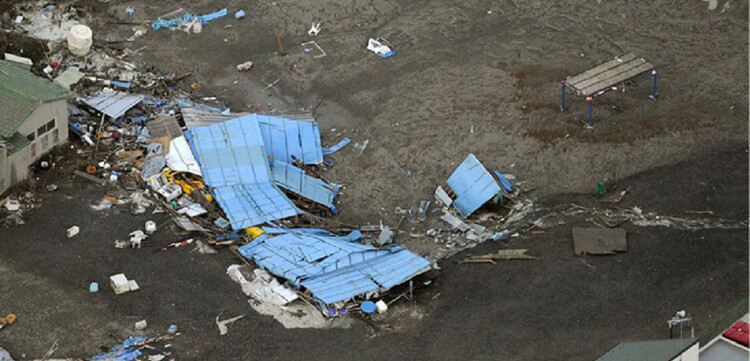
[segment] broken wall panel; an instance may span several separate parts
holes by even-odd
[[[320,179],[309,176],[301,169],[292,165],[278,161],[277,160],[273,165],[272,171],[275,183],[279,186],[312,201],[325,206],[335,211],[334,200],[339,191],[339,187],[327,183]]]
[[[462,217],[466,218],[488,201],[495,197],[501,189],[496,180],[477,159],[473,154],[469,154],[466,158],[451,175],[446,182],[456,195],[453,205]]]

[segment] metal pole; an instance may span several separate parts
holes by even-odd
[[[593,126],[592,119],[592,113],[593,101],[593,97],[589,96],[586,100],[587,100],[589,107],[588,124],[589,126]]]
[[[102,113],[102,117],[98,128],[97,131],[97,140],[94,151],[93,158],[96,159],[98,151],[98,148],[101,136],[101,133],[105,117],[105,115],[106,114]]]
[[[652,70],[653,80],[653,92],[651,96],[650,97],[652,100],[656,100],[657,98],[657,87],[658,75],[656,71],[657,70]]]
[[[621,88],[620,106],[620,110],[623,111],[624,111],[624,101],[625,83],[623,82],[622,81]]]
[[[562,85],[561,100],[561,111],[563,111],[563,113],[566,109],[565,102],[565,95],[566,85],[565,81],[562,81]]]

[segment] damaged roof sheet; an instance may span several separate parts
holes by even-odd
[[[323,205],[333,210],[335,209],[334,200],[339,191],[339,187],[327,183],[320,179],[309,176],[301,169],[292,165],[283,162],[275,161],[273,165],[272,171],[275,183],[279,186],[312,201]]]
[[[213,187],[217,200],[228,217],[233,229],[240,229],[296,215],[299,211],[294,205],[273,183],[263,143],[259,136],[260,132],[258,122],[250,116],[233,119],[226,122],[191,130],[188,139],[192,144],[206,183]]]
[[[164,115],[155,119],[148,121],[147,126],[152,137],[153,138],[165,137],[169,137],[169,139],[174,139],[183,135],[183,132],[177,120],[174,116],[168,115]]]
[[[501,191],[500,187],[495,179],[476,158],[473,154],[469,154],[448,179],[447,183],[456,195],[453,205],[462,217],[466,218]]]
[[[364,260],[349,267],[342,268],[306,279],[302,282],[302,286],[310,290],[314,296],[327,304],[342,301],[363,293],[389,289],[408,280],[430,268],[430,262],[400,247],[394,247],[386,251],[388,253]]]
[[[238,249],[240,254],[276,275],[285,278],[295,285],[304,287],[311,291],[313,296],[328,304],[348,299],[363,293],[388,289],[430,268],[430,262],[400,247],[393,247],[389,249],[379,249],[351,241],[362,235],[339,236],[293,232],[258,239]]]
[[[322,146],[320,139],[320,132],[316,122],[300,121],[284,118],[261,115],[254,114],[259,123],[263,138],[265,144],[269,154],[274,160],[278,160],[292,164],[295,158],[300,160],[305,164],[318,164],[323,162]]]
[[[132,95],[127,93],[116,91],[101,91],[98,95],[83,99],[83,102],[100,112],[114,119],[121,117],[129,110],[138,104],[144,99],[143,95]]]
[[[293,164],[293,157],[300,160],[305,164],[318,164],[323,162],[323,153],[319,128],[311,114],[307,113],[284,114],[283,116],[272,116],[260,114],[239,113],[229,115],[193,107],[183,107],[182,112],[183,118],[187,127],[192,128],[219,123],[239,117],[252,117],[258,121],[263,141],[269,156],[273,159]]]

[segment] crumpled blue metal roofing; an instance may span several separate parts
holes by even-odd
[[[393,247],[384,254],[374,258],[370,258],[362,262],[303,280],[301,284],[312,292],[314,296],[327,304],[333,303],[348,299],[359,294],[381,290],[386,290],[404,282],[429,268],[431,264],[427,260],[399,247]]]
[[[503,174],[497,170],[493,171],[500,181],[500,182],[505,190],[512,193],[514,190],[511,184]]]
[[[144,97],[143,95],[132,95],[127,93],[116,91],[103,91],[95,96],[83,99],[84,103],[114,119],[119,118],[136,105],[143,101]]]
[[[272,174],[277,185],[314,202],[321,204],[335,211],[334,200],[339,191],[339,187],[326,183],[320,179],[309,176],[301,169],[292,165],[279,161],[273,162]]]
[[[193,128],[222,122],[239,117],[252,117],[258,121],[263,141],[266,146],[268,154],[274,160],[278,160],[293,164],[293,157],[301,160],[305,164],[318,164],[323,162],[323,152],[319,128],[312,115],[308,113],[296,114],[284,114],[284,116],[274,116],[252,113],[235,113],[223,112],[219,109],[183,101],[178,103],[182,110],[183,118],[188,128]]]
[[[291,233],[308,234],[322,236],[336,236],[336,235],[327,230],[319,228],[299,228],[291,229],[287,228],[271,227],[266,226],[262,228],[266,234],[282,234]],[[360,230],[355,230],[344,236],[337,236],[342,237],[351,242],[357,241],[357,240],[362,238],[362,234]]]
[[[467,217],[496,195],[501,189],[498,183],[473,154],[469,154],[448,179],[447,183],[456,195],[453,205],[462,217]]]
[[[239,253],[274,274],[285,279],[298,286],[302,285],[312,292],[313,296],[328,304],[344,300],[366,292],[388,289],[430,268],[430,262],[400,247],[393,247],[389,249],[379,249],[359,243],[351,242],[352,236],[330,236],[292,231],[272,237],[262,237],[238,249]],[[360,237],[361,233],[354,235]]]
[[[294,162],[294,158],[301,160],[305,164],[318,164],[323,162],[323,155],[319,129],[316,122],[294,120],[280,117],[252,114],[257,120],[260,126],[260,130],[269,155],[275,161],[279,160],[290,164]]]
[[[209,126],[194,128],[186,135],[200,164],[205,183],[213,187],[218,202],[227,215],[233,229],[240,229],[296,215],[299,211],[289,199],[274,185],[257,121],[251,117],[242,117]]]

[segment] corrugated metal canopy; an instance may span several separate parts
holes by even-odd
[[[103,91],[95,96],[83,99],[83,102],[100,112],[114,119],[121,117],[129,110],[138,104],[144,99],[143,95],[133,95],[122,92],[109,90],[111,91]]]
[[[447,183],[456,195],[453,205],[462,217],[467,217],[496,195],[501,189],[498,183],[473,154],[469,154],[448,179]]]
[[[289,199],[274,185],[257,121],[251,117],[246,116],[210,126],[195,128],[187,136],[192,145],[206,183],[213,187],[217,200],[227,215],[233,228],[240,229],[296,215],[299,211]]]

